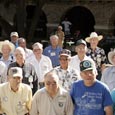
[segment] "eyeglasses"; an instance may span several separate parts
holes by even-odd
[[[53,86],[57,85],[57,83],[55,82],[46,82],[45,84],[48,86],[52,85]]]

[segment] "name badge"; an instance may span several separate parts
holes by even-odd
[[[28,80],[31,84],[33,81],[33,76],[29,76]]]
[[[56,53],[55,52],[51,52],[51,56],[56,56]]]

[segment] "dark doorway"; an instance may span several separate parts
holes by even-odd
[[[38,21],[36,29],[34,35],[34,39],[38,39],[37,40],[40,39],[45,38],[47,35],[47,25],[46,27],[47,22],[47,18],[43,10],[40,17],[40,20]],[[27,18],[26,26],[27,24],[27,30],[29,28],[31,23],[32,23],[32,21],[36,7],[36,5],[28,5],[26,8],[27,15],[26,20]],[[36,41],[36,40],[32,40],[35,41]]]
[[[85,39],[85,37],[89,36],[89,34],[93,31],[94,31],[95,20],[93,15],[90,10],[82,6],[76,6],[70,9],[66,12],[65,13],[62,17],[61,20],[61,22],[66,18],[72,23],[71,32],[72,37],[76,37],[76,33],[79,34],[79,38],[76,38],[78,39],[80,38]]]

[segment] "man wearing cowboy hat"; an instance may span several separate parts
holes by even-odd
[[[108,58],[109,62],[113,65],[111,65],[108,67],[103,71],[101,81],[108,85],[108,86],[111,92],[115,87],[115,76],[114,78],[115,72],[115,50],[112,51],[111,50],[108,54]]]
[[[88,42],[90,45],[89,49],[88,47],[87,56],[88,56],[92,58],[96,64],[96,67],[98,72],[97,79],[100,80],[101,78],[101,70],[103,67],[106,62],[107,64],[107,59],[105,53],[105,51],[101,48],[98,47],[98,44],[101,39],[103,39],[103,36],[101,35],[97,36],[99,35],[95,32],[92,32],[89,37],[88,37],[85,39],[87,43]]]

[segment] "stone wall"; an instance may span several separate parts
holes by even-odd
[[[102,33],[107,33],[111,31],[115,28],[114,21],[115,23],[115,2],[88,2],[82,3],[84,2],[80,3],[79,2],[75,4],[70,3],[72,4],[61,4],[61,5],[58,3],[54,4],[50,4],[50,3],[45,5],[43,8],[44,11],[47,17],[48,22],[49,26],[48,24],[48,29],[50,32],[50,28],[52,32],[52,28],[56,28],[60,21],[60,19],[67,10],[75,6],[83,6],[87,8],[91,11],[95,18],[96,23],[95,27],[96,31],[100,31]]]
[[[44,5],[43,10],[45,12],[48,22],[47,26],[48,28],[48,33],[49,33],[55,29],[58,25],[62,16],[63,16],[68,9],[70,9],[75,6],[83,6],[87,8],[91,11],[95,18],[96,23],[95,27],[96,31],[100,31],[102,33],[108,33],[109,31],[113,31],[115,28],[115,1],[111,2],[84,2],[68,3],[69,2],[61,3],[49,3]],[[11,23],[12,23],[14,14],[15,14],[16,8],[15,10],[15,5],[10,5],[7,9],[2,6],[4,5],[0,4],[0,15],[2,16]]]

